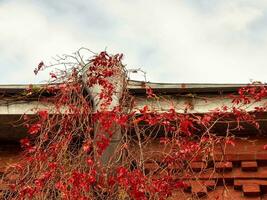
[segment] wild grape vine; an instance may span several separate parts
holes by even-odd
[[[183,113],[178,113],[174,107],[170,107],[168,111],[160,112],[147,105],[137,110],[133,109],[135,103],[134,98],[127,90],[127,77],[123,77],[124,82],[120,85],[122,93],[119,100],[119,105],[109,109],[118,87],[114,82],[114,77],[125,76],[127,71],[122,63],[123,54],[110,55],[106,51],[94,55],[86,61],[80,53],[86,49],[82,48],[74,55],[68,55],[58,58],[57,63],[47,66],[42,61],[34,71],[35,75],[49,67],[65,66],[65,68],[50,72],[51,79],[43,89],[38,100],[40,104],[50,105],[45,109],[37,109],[35,115],[24,115],[24,125],[28,131],[28,137],[20,141],[24,152],[19,162],[9,167],[4,175],[3,181],[8,185],[9,189],[5,195],[5,199],[61,199],[70,200],[77,199],[81,200],[98,199],[136,199],[140,200],[153,199],[166,199],[172,196],[174,192],[187,187],[185,180],[188,176],[189,167],[191,162],[197,159],[211,159],[214,144],[234,145],[235,136],[230,131],[243,129],[242,124],[247,123],[258,129],[260,129],[256,114],[267,110],[266,104],[256,105],[249,113],[246,108],[262,101],[267,95],[267,87],[262,84],[252,84],[240,89],[236,95],[228,96],[232,103],[203,114]],[[116,127],[122,133],[115,150],[107,162],[103,163],[103,155],[111,143]],[[234,127],[226,126],[225,135],[218,136],[211,130],[219,123],[230,124],[230,120],[236,122]],[[97,85],[100,89],[98,96],[100,104],[99,109],[95,109],[92,94],[88,93],[87,89]],[[144,85],[147,100],[164,101],[164,99],[151,88]],[[158,167],[155,174],[148,172],[145,167],[146,163],[156,163]],[[148,151],[149,144],[157,139],[159,147],[157,151]],[[27,92],[29,96],[33,94],[33,89],[29,88]]]

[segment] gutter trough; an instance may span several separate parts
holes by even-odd
[[[157,93],[169,94],[178,93],[210,93],[227,92],[225,93],[232,92],[236,92],[239,88],[247,86],[247,84],[218,84],[210,83],[212,84],[206,83],[208,84],[198,83],[157,83],[137,81],[129,80],[128,82],[128,86],[127,86],[131,94],[145,94],[146,90],[146,87],[150,87]],[[30,84],[10,84],[8,85],[0,85],[0,93],[3,94],[18,94],[24,91],[28,88],[29,88]],[[40,88],[44,87],[45,84],[33,84],[31,85],[35,88]]]

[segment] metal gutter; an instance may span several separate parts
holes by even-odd
[[[130,91],[131,92],[135,94],[141,94],[145,92],[145,88],[146,86],[151,87],[155,92],[164,93],[162,94],[183,93],[211,93],[230,92],[236,92],[239,88],[247,86],[247,84],[218,84],[210,83],[212,84],[206,83],[208,84],[198,83],[156,83],[146,82],[148,83],[137,81],[131,81],[131,79],[128,83],[128,87]]]
[[[137,81],[129,80],[128,83],[128,87],[129,91],[133,94],[143,94],[145,93],[145,89],[147,86],[150,87],[156,92],[168,94],[177,93],[208,93],[229,92],[235,92],[241,87],[247,86],[247,84],[218,84],[210,83],[212,84],[206,83],[208,84],[198,83],[157,83]],[[31,84],[11,84],[9,85],[0,85],[0,93],[9,94],[17,94],[22,92],[26,90],[30,85]],[[32,84],[33,87],[38,88],[42,88],[45,84]]]
[[[45,84],[8,84],[10,85],[0,85],[0,93],[3,94],[18,94],[22,92],[23,92],[31,86],[29,85],[31,85],[35,88],[40,88],[44,87]]]

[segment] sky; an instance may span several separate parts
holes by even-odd
[[[41,72],[39,76],[34,75],[33,70],[40,61],[50,62],[55,55],[70,54],[82,47],[86,47],[95,52],[106,50],[111,54],[124,53],[123,62],[128,69],[141,69],[146,72],[148,81],[152,82],[203,83],[248,83],[252,81],[258,81],[267,82],[267,0],[140,0],[39,0],[0,0],[0,84],[7,84],[38,83],[46,80],[48,72]],[[145,80],[142,74],[130,74],[131,79]]]

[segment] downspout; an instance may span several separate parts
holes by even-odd
[[[112,100],[110,104],[106,110],[104,111],[111,111],[116,107],[121,105],[121,98],[122,100],[124,90],[126,86],[126,74],[124,70],[122,65],[120,66],[116,66],[116,72],[113,76],[105,78],[115,87],[114,92],[112,96]],[[113,132],[109,146],[106,148],[101,157],[101,162],[103,166],[107,166],[109,163],[119,159],[118,157],[114,157],[115,153],[119,146],[122,138],[122,134],[120,125],[114,123],[113,128],[112,126]],[[90,87],[86,86],[85,88],[88,93],[91,97],[92,102],[93,106],[93,113],[99,112],[103,111],[100,106],[105,100],[101,99],[100,98],[99,96],[103,88],[102,86],[98,84],[94,84],[94,85]],[[99,133],[99,127],[100,129],[98,122],[94,122],[94,141],[96,141]],[[87,65],[84,70],[85,70],[83,74],[83,83],[87,86],[88,74],[87,76],[87,71],[90,66],[91,65]]]

